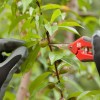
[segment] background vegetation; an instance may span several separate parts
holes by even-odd
[[[5,95],[4,100],[60,100],[100,100],[100,80],[94,63],[90,62],[84,63],[79,61],[69,50],[53,47],[48,44],[53,43],[67,43],[71,42],[80,37],[84,35],[92,37],[93,32],[100,28],[100,12],[99,8],[100,4],[99,0],[1,0],[0,3],[0,38],[13,38],[20,39],[26,41],[26,45],[29,50],[29,55],[26,61],[21,67],[21,73],[14,76],[10,83],[8,87]]]

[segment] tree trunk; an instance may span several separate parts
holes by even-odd
[[[27,89],[30,81],[31,71],[28,72],[22,77],[21,82],[20,84],[19,89],[16,96],[16,100],[24,100],[28,98],[29,98],[29,93]]]
[[[20,85],[16,96],[16,100],[24,100],[28,98],[29,98],[28,86],[30,82],[31,73],[31,69],[30,71],[23,75],[23,77],[22,77]],[[19,30],[21,31],[22,25],[23,27],[24,20],[22,20],[19,24]],[[20,33],[20,35],[23,37],[28,33],[24,30],[21,32]]]

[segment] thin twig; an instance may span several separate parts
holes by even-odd
[[[58,84],[60,82],[59,73],[58,72],[57,65],[57,61],[54,62],[56,73],[58,81]],[[46,33],[47,39],[49,44],[51,43],[50,36],[48,31],[46,31]],[[37,0],[36,1],[36,3],[40,9],[40,11],[41,11],[40,4]],[[53,50],[51,45],[49,45],[50,51],[52,52]],[[42,15],[42,12],[40,12],[41,13]]]
[[[36,0],[36,3],[39,8],[40,12],[41,16],[42,15],[40,3],[39,4],[38,0]]]
[[[51,42],[48,30],[46,33],[46,34],[48,42],[48,44],[52,43]],[[53,51],[51,44],[50,46],[49,44],[50,51]]]
[[[57,61],[54,62],[56,73],[58,81],[59,82],[60,82],[59,73],[58,72],[57,65]],[[47,36],[48,44],[52,43],[51,42],[49,36],[50,38],[49,33],[47,30],[46,34]],[[50,50],[52,53],[53,50],[51,45],[49,45]]]
[[[54,64],[56,72],[57,80],[58,78],[58,83],[60,83],[59,72],[58,74],[57,63],[59,62],[55,61]],[[51,43],[49,33],[48,31],[46,32],[48,43],[49,44]],[[61,98],[63,98],[63,93],[61,89],[60,92]],[[53,50],[51,45],[49,45],[50,51],[52,52]]]
[[[58,81],[59,84],[60,82],[59,73],[58,72],[57,65],[57,61],[54,62],[54,63],[56,74]],[[48,44],[50,44],[51,43],[51,39],[48,31],[46,31],[47,41],[48,39]],[[42,15],[40,3],[39,4],[38,0],[36,0],[36,3],[40,10],[40,14]],[[50,49],[51,53],[53,50],[51,45],[48,45]],[[63,94],[62,90],[60,90],[61,98],[63,98]]]

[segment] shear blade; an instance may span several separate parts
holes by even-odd
[[[69,43],[64,43],[66,44],[49,44],[49,45],[60,48],[64,49],[68,48]]]

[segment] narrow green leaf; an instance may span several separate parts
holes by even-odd
[[[22,64],[21,71],[24,72],[28,71],[33,65],[36,58],[40,49],[40,47],[38,43],[34,48],[35,49],[30,49],[29,51],[29,55],[25,62]]]
[[[78,90],[78,91],[83,92],[83,88],[73,80],[69,79],[66,77],[65,77],[60,81],[63,82],[68,82],[69,83]]]
[[[26,34],[22,39],[27,40],[33,41],[31,40],[34,39],[32,40],[36,39],[41,39],[41,37],[37,34],[31,33]]]
[[[30,99],[30,100],[36,100],[35,96],[36,94],[37,93],[44,88],[48,86],[48,82],[45,78],[41,83],[42,84],[35,88],[34,89],[31,94]],[[33,99],[33,98],[34,98],[35,99]]]
[[[94,90],[92,91],[91,91],[87,94],[88,96],[95,95],[95,96],[99,94],[100,96],[100,90]]]
[[[52,65],[56,60],[58,60],[65,56],[65,52],[61,50],[57,51],[54,51],[49,53],[49,57]]]
[[[86,91],[82,93],[77,97],[77,100],[79,100],[88,94],[90,91]]]
[[[61,8],[61,6],[57,4],[48,4],[41,7],[41,9],[45,11],[46,10],[54,9]]]
[[[68,97],[68,99],[72,98],[73,97],[77,97],[83,92],[78,91],[78,92],[71,93]]]
[[[49,67],[48,66],[47,59],[41,56],[40,58],[39,56],[39,60],[43,65],[45,69]]]
[[[72,27],[66,26],[59,26],[59,29],[64,30],[65,30],[69,31],[78,35],[80,35],[76,29]]]
[[[51,36],[58,30],[58,26],[54,25],[56,26],[51,26],[49,22],[48,24],[45,25],[46,30],[49,32],[50,36]]]
[[[24,13],[29,5],[32,1],[33,0],[22,0],[23,8],[23,13]]]
[[[70,21],[72,22],[64,22],[58,25],[63,26],[78,26],[82,28],[85,28],[76,22],[74,21]]]
[[[11,6],[12,14],[15,15],[16,15],[16,13],[17,7],[16,2],[13,2]]]
[[[29,17],[29,15],[25,14],[21,16],[16,17],[18,18],[14,17],[12,20],[12,22],[10,26],[8,34],[9,33],[18,25],[18,23],[23,19],[27,19],[25,18]]]
[[[27,48],[30,48],[37,44],[37,41],[27,41],[25,45]]]
[[[30,93],[34,92],[34,91],[37,87],[41,85],[42,81],[43,82],[45,81],[43,80],[51,74],[51,72],[46,72],[36,78],[31,84],[29,88],[30,92]]]
[[[4,98],[2,99],[4,100],[8,100],[6,99],[11,100],[15,100],[13,99],[17,97],[13,94],[13,93],[9,91],[8,93],[8,90],[5,94]]]
[[[22,30],[33,28],[35,27],[35,22],[33,20],[31,23],[31,19],[28,19],[23,23]]]
[[[45,30],[43,21],[44,19],[43,15],[36,15],[35,18],[36,29],[39,35],[43,38],[45,37]]]
[[[90,23],[91,22],[97,22],[98,21],[96,17],[94,17],[88,16],[90,17],[86,17],[83,22],[86,24]]]
[[[51,21],[49,22],[53,23],[56,19],[58,17],[61,15],[61,11],[58,9],[54,11],[52,17],[51,16]]]
[[[89,3],[89,1],[85,0],[87,1],[83,0],[78,0],[79,7],[81,7],[81,9],[86,11],[88,7],[89,10],[91,7]],[[84,10],[84,8],[85,8],[85,9]]]
[[[76,63],[76,60],[74,58],[65,56],[61,59],[69,65],[73,67],[79,67],[78,62],[78,60]]]

